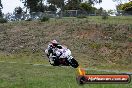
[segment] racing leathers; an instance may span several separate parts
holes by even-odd
[[[52,60],[52,56],[55,56],[57,60],[58,58],[59,60],[59,58],[62,54],[62,53],[61,51],[59,55],[55,53],[57,52],[56,51],[59,49],[62,49],[62,45],[57,44],[53,45],[54,44],[49,44],[47,49],[45,50],[45,54],[46,53],[48,58],[50,59],[48,60]]]

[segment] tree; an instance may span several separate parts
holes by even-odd
[[[65,5],[65,9],[68,10],[79,10],[80,8],[80,6],[79,6],[81,2],[80,0],[68,0],[67,4]]]
[[[24,2],[24,6],[28,8],[26,9],[29,9],[31,14],[31,12],[43,12],[44,10],[43,0],[19,0],[22,1],[23,4]]]
[[[117,10],[130,11],[132,11],[132,1],[130,1],[130,2],[122,4],[120,4],[117,6]]]
[[[103,1],[101,0],[82,0],[85,1],[91,4],[101,3]]]
[[[80,9],[80,5],[81,3],[81,8],[84,8],[86,11],[86,7],[88,9],[90,9],[89,6],[90,8],[92,4],[101,3],[103,1],[101,0],[68,0],[66,6],[65,4],[65,9],[68,10],[79,10]],[[84,4],[84,2],[85,2],[85,3]],[[83,3],[83,4],[82,5],[82,3]]]
[[[1,0],[0,1],[0,9],[4,8],[3,7],[1,1]]]
[[[94,10],[91,4],[89,3],[84,2],[86,3],[81,3],[80,6],[81,9],[87,11],[89,13],[93,12],[91,11]]]
[[[122,4],[117,5],[117,10],[120,14],[124,15],[125,13],[130,14],[132,15],[132,1],[130,1],[130,2]]]
[[[15,20],[21,20],[23,11],[21,7],[16,7],[14,10]]]
[[[0,8],[0,18],[4,17],[3,16],[2,10]]]
[[[81,3],[80,6],[80,8],[86,11],[88,12],[86,13],[94,14],[97,9],[97,8],[92,6],[92,4],[88,3],[84,2],[86,3]]]
[[[47,10],[48,8],[48,6],[47,6],[42,3],[38,3],[37,8],[36,6],[36,11],[34,12],[43,12]]]
[[[96,10],[96,15],[100,15],[99,16],[103,15],[104,11],[105,12],[103,8],[101,6],[100,8]]]
[[[64,0],[47,0],[48,4],[52,5],[53,8],[53,6],[61,9],[60,12],[60,16],[61,18],[63,14],[62,11],[64,11]],[[55,9],[56,9],[56,8],[55,7]]]
[[[116,2],[122,4],[123,1],[127,2],[131,0],[113,0],[113,2]]]
[[[3,6],[2,5],[1,0],[0,1],[0,17],[2,17],[3,16],[2,11]]]
[[[49,5],[48,7],[48,11],[57,11],[57,8],[53,5]]]
[[[52,6],[56,6],[57,8],[61,8],[61,10],[63,6],[64,8],[64,0],[47,0],[48,4],[51,4]]]
[[[107,13],[109,15],[113,15],[114,13],[114,11],[112,10],[108,10]]]
[[[23,11],[21,7],[16,7],[14,11],[15,11],[16,14],[22,14],[22,10]]]

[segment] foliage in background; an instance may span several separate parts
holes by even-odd
[[[103,1],[101,0],[68,0],[65,6],[65,10],[78,10],[82,9],[87,11],[91,11],[92,10],[96,8],[92,8],[92,5],[96,3],[100,3]]]
[[[22,14],[23,10],[21,7],[16,7],[14,11],[15,11],[15,14]]]
[[[84,10],[88,13],[94,13],[96,9],[97,11],[97,8],[93,7],[92,4],[85,2],[86,3],[81,3],[80,6],[81,9]]]
[[[101,16],[103,12],[104,11],[102,7],[100,7],[100,8],[96,10],[96,14],[97,16]]]
[[[39,20],[41,20],[41,22],[43,22],[49,21],[50,18],[45,16]]]
[[[114,13],[114,11],[112,10],[108,10],[107,13],[109,15],[113,15]]]
[[[32,19],[30,18],[28,19],[24,21],[32,21]]]
[[[120,4],[124,2],[124,1],[127,2],[132,0],[113,0],[111,1],[116,2]]]
[[[80,8],[80,6],[79,6],[81,2],[80,0],[68,0],[68,1],[64,8],[66,9],[64,10],[79,10]]]
[[[0,17],[3,17],[3,14],[1,8],[0,11]]]
[[[61,9],[62,10],[63,10],[64,4],[64,0],[47,0],[48,4],[53,5],[53,6]]]
[[[132,1],[130,1],[130,2],[122,4],[120,4],[117,6],[117,10],[130,11],[132,11]]]
[[[0,7],[2,10],[3,6],[1,2],[1,0],[0,1]]]
[[[47,5],[44,5],[43,1],[45,0],[19,0],[23,2],[25,7],[26,7],[30,10],[30,14],[32,12],[45,12],[43,11],[47,10],[47,6],[48,8],[48,10],[52,11],[56,11],[57,8],[60,8],[62,11],[67,10],[76,10],[80,9],[80,3],[84,2],[84,0],[67,0],[69,1],[61,0],[49,0],[45,1],[50,5],[48,6],[49,5],[45,6]],[[103,1],[101,0],[85,0],[86,2],[91,4],[100,3]]]
[[[55,5],[49,5],[47,10],[50,11],[57,11],[57,9]]]
[[[27,9],[31,10],[30,11],[30,13],[33,12],[43,12],[45,8],[44,9],[45,6],[43,4],[43,0],[19,0],[23,2],[21,3],[24,3],[24,6],[28,8]]]
[[[103,1],[101,0],[82,0],[87,2],[93,4],[101,3]]]
[[[1,2],[1,0],[0,1],[0,17],[3,17],[2,10],[3,6]]]
[[[8,22],[7,19],[3,18],[0,18],[0,23],[7,23]]]

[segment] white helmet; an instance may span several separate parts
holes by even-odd
[[[52,40],[51,43],[53,44],[57,44],[59,43],[55,40]]]

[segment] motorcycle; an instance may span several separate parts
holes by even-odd
[[[58,47],[58,49],[56,49],[53,51],[54,53],[55,54],[51,53],[49,56],[49,61],[51,65],[56,66],[73,66],[71,67],[76,68],[80,65],[78,63],[71,54],[71,51],[69,49],[65,48],[62,49],[61,47]]]

